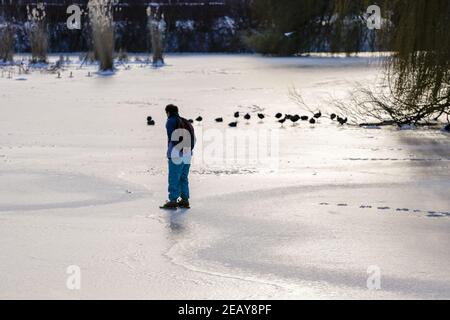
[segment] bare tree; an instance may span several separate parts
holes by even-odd
[[[4,63],[13,61],[14,47],[14,36],[15,38],[14,27],[9,23],[7,22],[2,25],[0,25],[0,61],[4,62]]]
[[[382,118],[388,116],[390,120],[400,125],[405,124],[418,124],[440,119],[448,118],[450,110],[450,33],[448,27],[450,12],[450,1],[438,0],[433,1],[421,0],[410,1],[406,0],[381,0],[379,4],[383,10],[382,15],[389,18],[389,23],[384,24],[377,36],[394,55],[385,60],[385,82],[387,90],[380,89],[360,88],[352,96],[357,108],[365,110],[371,116],[377,115]],[[345,0],[340,0],[340,4],[352,5],[355,1]]]
[[[148,27],[150,32],[151,42],[153,57],[152,62],[154,67],[160,66],[164,64],[164,45],[165,39],[166,23],[164,20],[164,15],[159,12],[159,8],[157,7],[152,8],[150,5],[147,9]]]
[[[350,97],[347,101],[337,100],[334,101],[334,106],[344,112],[350,113],[359,120],[359,125],[370,124],[370,121],[376,120],[378,125],[389,124],[395,124],[399,126],[406,125],[430,125],[444,117],[449,121],[450,111],[450,101],[446,95],[439,95],[432,99],[422,97],[412,100],[409,99],[410,94],[409,90],[404,89],[403,92],[398,92],[390,86],[386,87],[368,88],[370,87],[360,85],[354,91],[350,93]]]
[[[92,30],[93,43],[95,55],[99,61],[99,71],[110,71],[114,70],[114,35],[113,12],[113,0],[90,0],[88,4],[90,21]]]
[[[30,6],[27,6],[27,13],[28,21],[26,27],[29,36],[32,58],[32,63],[47,63],[48,45],[48,38],[47,31],[46,14],[45,7],[43,3],[38,3],[36,7],[30,8]]]

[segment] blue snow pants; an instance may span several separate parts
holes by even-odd
[[[168,161],[169,170],[168,179],[169,189],[168,187],[169,195],[169,201],[175,201],[180,197],[184,200],[189,200],[190,196],[189,191],[189,182],[188,177],[190,168],[190,164],[180,163],[182,164],[175,164],[170,158]]]

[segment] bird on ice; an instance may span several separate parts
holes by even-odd
[[[300,116],[298,115],[293,115],[295,116],[291,116],[290,119],[292,122],[294,126],[300,119]]]
[[[337,121],[341,124],[339,125],[343,125],[347,123],[348,122],[348,118],[345,118],[345,119],[338,116],[337,119]]]
[[[282,128],[285,122],[286,122],[287,118],[284,118],[277,121],[281,124]]]
[[[147,122],[148,126],[154,126],[155,124],[155,122],[151,116],[147,117]]]

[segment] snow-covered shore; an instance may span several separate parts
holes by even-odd
[[[96,75],[94,65],[80,69],[73,63],[60,76],[37,71],[23,75],[14,74],[0,78],[0,298],[65,299],[121,298],[130,299],[213,299],[266,298],[311,299],[450,298],[450,169],[450,142],[448,134],[435,130],[415,130],[401,131],[391,128],[376,130],[337,126],[325,118],[316,126],[302,124],[281,129],[272,116],[277,112],[303,113],[289,98],[288,89],[293,86],[302,90],[307,101],[325,112],[332,111],[323,101],[328,95],[343,96],[355,81],[367,82],[376,80],[378,70],[372,58],[265,58],[248,55],[177,55],[167,57],[167,67],[155,69],[136,63],[127,68],[121,66],[114,76],[106,77]],[[166,198],[166,178],[164,105],[176,103],[187,118],[205,117],[203,125],[196,125],[197,130],[227,132],[226,125],[235,111],[265,113],[271,117],[260,123],[256,120],[240,123],[240,129],[252,132],[274,130],[279,138],[279,154],[276,169],[269,170],[254,163],[215,163],[200,161],[194,163],[191,176],[193,209],[188,212],[166,213],[157,208]],[[81,290],[68,290],[66,268],[72,265],[80,266]],[[367,269],[375,265],[381,272],[381,291],[367,289]],[[156,127],[146,127],[146,118],[150,114],[156,121]],[[219,115],[226,118],[224,125],[213,122]]]

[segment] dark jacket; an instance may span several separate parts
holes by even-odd
[[[174,114],[170,116],[169,117],[166,123],[166,127],[168,140],[168,144],[167,155],[168,159],[171,159],[172,152],[173,148],[181,142],[182,141],[171,141],[172,135],[174,131],[178,129],[183,128],[182,119],[178,114]],[[195,140],[195,136],[191,136],[191,155],[194,148]],[[181,149],[180,153],[180,157],[183,157],[183,152]]]

